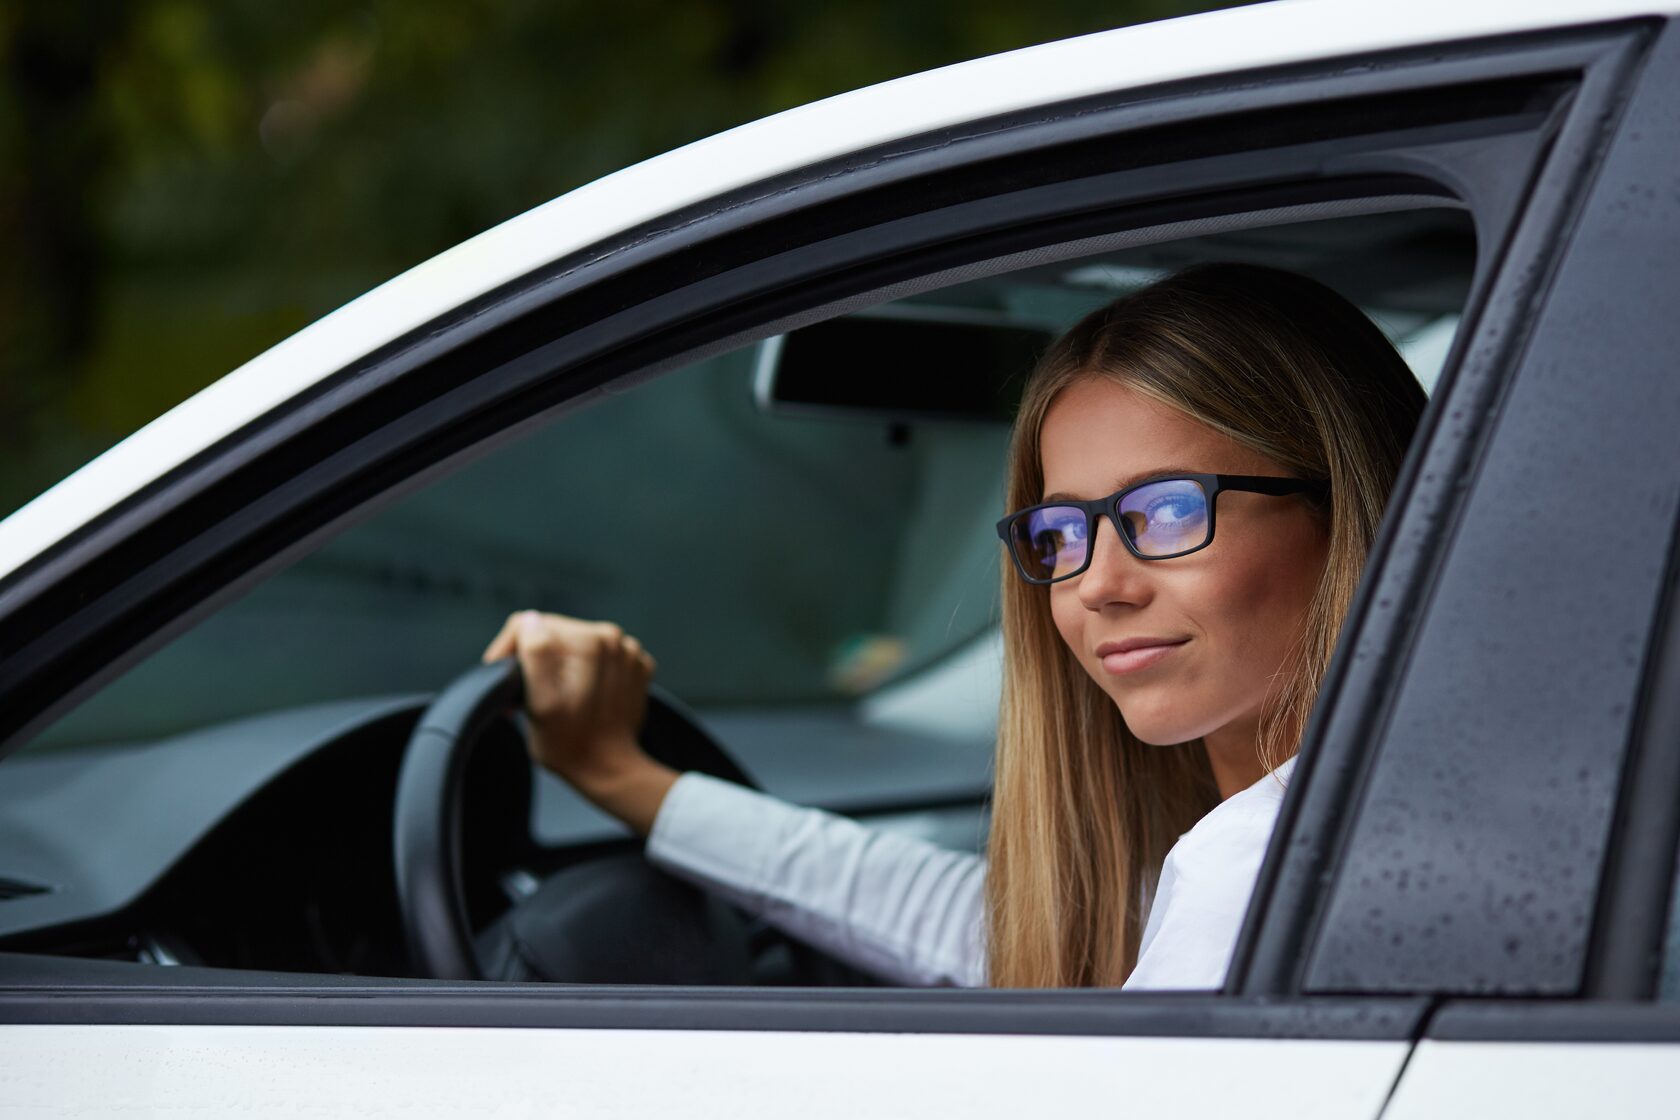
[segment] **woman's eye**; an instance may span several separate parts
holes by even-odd
[[[1205,503],[1190,496],[1173,496],[1158,499],[1150,504],[1147,510],[1148,523],[1153,527],[1164,528],[1175,528],[1200,519],[1205,515]]]
[[[1046,528],[1035,535],[1035,542],[1042,553],[1053,554],[1064,552],[1071,548],[1082,547],[1084,536],[1084,526],[1077,523],[1068,523]]]

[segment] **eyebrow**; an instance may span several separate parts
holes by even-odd
[[[1149,469],[1120,478],[1107,493],[1112,494],[1143,480],[1166,476],[1210,473],[1194,467],[1164,466]],[[1080,501],[1085,500],[1069,492],[1060,491],[1041,497],[1041,504],[1062,501]]]

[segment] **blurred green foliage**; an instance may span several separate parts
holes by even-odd
[[[810,5],[783,0],[389,0],[355,5],[314,0],[109,0],[101,4],[19,0],[0,8],[0,51],[7,61],[0,111],[0,517],[137,426],[327,311],[447,246],[619,166],[778,110],[904,73],[1070,35],[1225,5],[1214,0],[838,0]]]

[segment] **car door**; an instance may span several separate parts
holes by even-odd
[[[1376,775],[1365,793],[1365,810],[1382,807],[1344,857],[1361,882],[1337,890],[1331,911],[1399,903],[1399,876],[1410,873],[1412,892],[1468,892],[1480,905],[1459,913],[1477,926],[1472,943],[1428,972],[1443,1002],[1430,1018],[1386,1116],[1668,1116],[1680,1091],[1680,943],[1673,895],[1680,783],[1680,547],[1680,388],[1672,369],[1680,338],[1673,317],[1680,224],[1673,122],[1680,103],[1680,45],[1670,28],[1656,46],[1563,255],[1478,478],[1478,488],[1509,511],[1492,523],[1501,539],[1460,543],[1465,562],[1498,563],[1490,548],[1510,551],[1496,590],[1528,618],[1503,632],[1530,635],[1461,686],[1466,707],[1438,713],[1466,721],[1462,750],[1421,749],[1406,774]],[[1339,952],[1317,961],[1316,980],[1370,991],[1415,985],[1422,971],[1409,951],[1396,951],[1377,969],[1350,969]],[[1633,516],[1594,519],[1584,537],[1559,524],[1532,536],[1524,527],[1611,488]],[[1383,829],[1429,829],[1433,842],[1386,862],[1375,834]],[[1430,788],[1436,766],[1494,796],[1460,800]],[[1498,694],[1527,698],[1523,708],[1488,707],[1468,694],[1509,674]],[[1464,852],[1442,879],[1425,880],[1421,861],[1447,847]],[[1445,917],[1418,899],[1409,939]],[[1425,819],[1403,824],[1396,799],[1411,800]],[[1436,596],[1453,595],[1449,574]],[[1467,755],[1482,772],[1466,776]],[[1441,806],[1464,810],[1448,820]]]
[[[1479,504],[1511,501],[1499,454],[1559,472],[1572,444],[1536,448],[1507,434],[1529,404],[1529,339],[1623,101],[1658,33],[1651,23],[1627,23],[1370,53],[1128,89],[951,126],[858,151],[666,215],[467,304],[343,369],[192,459],[11,576],[0,592],[0,734],[14,744],[149,649],[381,503],[552,415],[696,356],[961,275],[1200,232],[1447,201],[1469,209],[1483,250],[1465,327],[1402,480],[1312,731],[1224,993],[1182,993],[514,987],[176,970],[16,954],[0,963],[12,1107],[363,1111],[377,1106],[436,1116],[474,1109],[822,1116],[888,1111],[992,1116],[1120,1105],[1181,1115],[1377,1116],[1439,994],[1561,984],[1577,944],[1561,935],[1488,981],[1483,930],[1441,926],[1427,951],[1389,943],[1415,916],[1371,913],[1370,894],[1392,887],[1380,860],[1411,858],[1404,779],[1430,770],[1427,711],[1532,717],[1532,680],[1496,676],[1478,693],[1451,655],[1474,633],[1527,634],[1553,566],[1537,566],[1515,599],[1488,590],[1484,570],[1535,538],[1500,535],[1509,520],[1479,518]],[[1589,850],[1531,870],[1570,869],[1561,929],[1592,908],[1599,869]],[[1614,570],[1641,620],[1649,609],[1648,547]],[[1630,622],[1582,631],[1582,642],[1606,657]],[[1615,733],[1597,726],[1581,749],[1603,749]]]

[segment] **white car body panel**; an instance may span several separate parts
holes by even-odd
[[[391,1115],[411,1120],[473,1116],[596,1116],[736,1120],[853,1120],[863,1116],[956,1117],[972,1120],[1114,1115],[1202,1120],[1354,1120],[1377,1117],[1405,1058],[1405,1042],[1153,1039],[1149,1038],[396,1027],[131,1026],[13,1026],[0,1033],[7,1071],[0,1079],[0,1115],[69,1117],[121,1114],[267,1117]]]
[[[231,373],[124,440],[0,522],[0,578],[182,462],[369,352],[472,299],[578,250],[674,210],[825,159],[964,122],[1098,94],[1289,63],[1673,11],[1675,0],[1420,0],[1407,4],[1342,0],[1282,0],[1272,3],[1168,20],[1037,46],[889,81],[781,113],[672,151],[586,185],[450,249],[340,308]]]
[[[1680,1111],[1680,1045],[1651,1043],[1425,1042],[1419,1043],[1383,1120],[1451,1120],[1505,1116],[1543,1120],[1612,1117],[1624,1118],[1673,1116]]]

